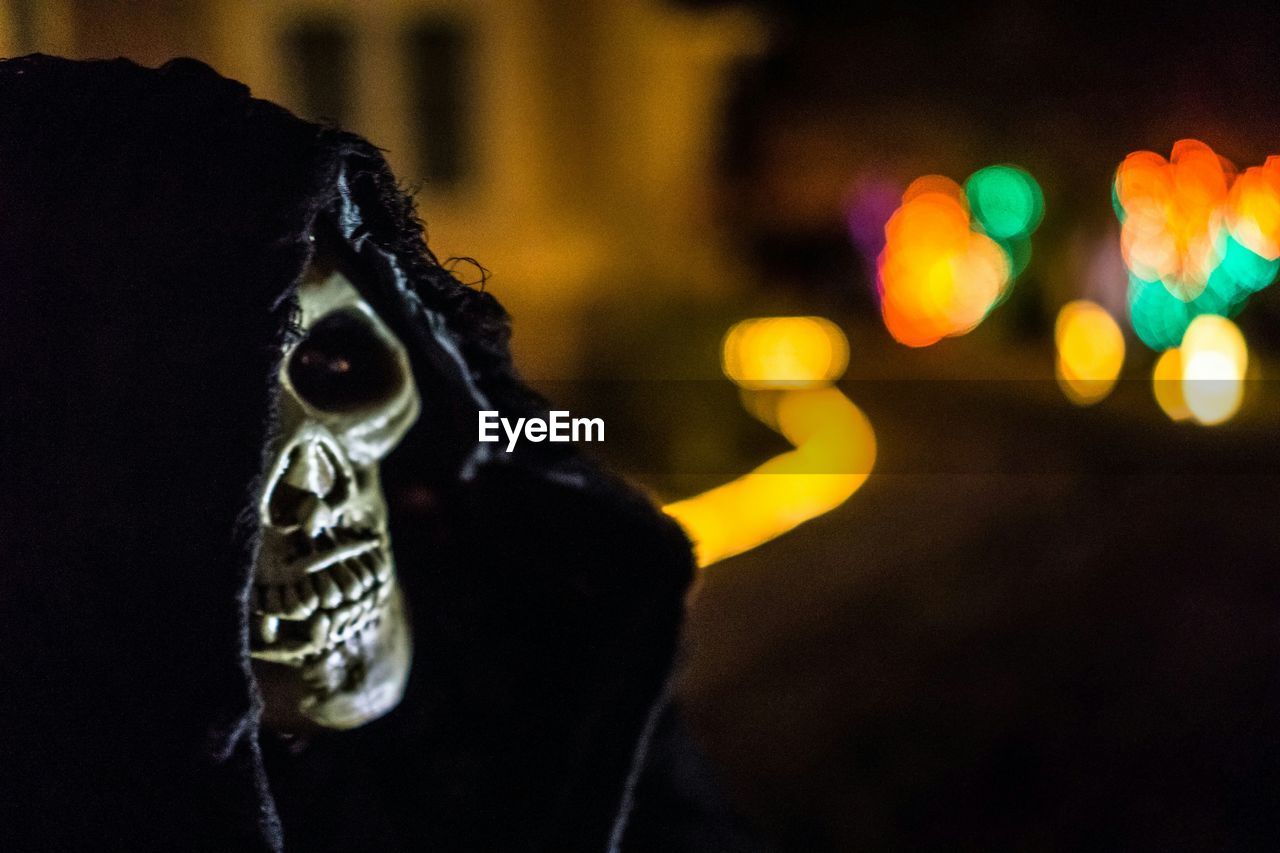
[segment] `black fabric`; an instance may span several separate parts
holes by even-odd
[[[633,772],[667,681],[692,564],[680,530],[634,492],[561,445],[538,444],[512,458],[477,454],[474,413],[481,403],[518,417],[545,408],[514,375],[507,349],[508,319],[491,297],[456,283],[427,250],[412,207],[374,148],[353,135],[303,122],[189,59],[146,70],[126,61],[76,62],[36,56],[0,62],[0,449],[6,487],[0,502],[0,850],[605,850],[619,834]],[[341,244],[367,297],[406,340],[426,405],[418,425],[384,466],[397,564],[414,622],[416,658],[405,701],[386,718],[355,731],[290,742],[257,730],[258,700],[247,662],[246,598],[258,522],[246,508],[255,492],[272,423],[273,382],[313,232]]]
[[[695,742],[675,705],[664,709],[647,752],[645,769],[634,792],[634,803],[622,849],[623,853],[704,853],[767,853],[775,848],[744,821],[724,795],[717,770]]]

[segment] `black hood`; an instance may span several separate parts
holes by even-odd
[[[692,558],[682,533],[644,499],[563,445],[527,444],[513,455],[476,453],[476,409],[522,417],[545,409],[511,369],[506,315],[488,294],[460,285],[428,252],[410,199],[398,189],[379,152],[357,136],[302,121],[190,59],[147,70],[124,60],[82,63],[36,56],[0,62],[0,452],[7,484],[0,502],[0,850],[607,849],[623,829],[629,788],[671,665]],[[418,424],[383,467],[397,566],[414,619],[415,662],[405,699],[391,715],[354,731],[289,742],[258,731],[258,696],[249,669],[246,601],[259,530],[251,505],[263,467],[280,354],[316,233],[334,241],[358,270],[357,285],[408,346],[425,406]]]

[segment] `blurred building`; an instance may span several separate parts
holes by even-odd
[[[0,0],[0,51],[7,55],[36,51],[79,57],[126,56],[151,66],[177,55],[194,55],[304,116],[336,120],[381,145],[404,182],[417,190],[432,247],[440,257],[474,257],[492,273],[490,285],[518,319],[516,350],[529,375],[552,377],[574,371],[588,307],[613,299],[662,301],[671,291],[712,296],[744,275],[727,253],[711,212],[715,153],[731,65],[764,48],[764,30],[756,19],[736,8],[694,9],[654,0],[368,0],[281,0],[265,3],[248,0]],[[479,278],[464,266],[457,270],[464,281]]]

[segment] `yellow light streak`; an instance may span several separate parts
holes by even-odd
[[[876,438],[867,416],[830,382],[842,375],[848,359],[848,344],[842,332],[828,320],[807,317],[749,320],[734,326],[724,340],[724,371],[743,388],[743,406],[755,417],[782,434],[796,448],[772,458],[744,476],[690,498],[670,503],[663,509],[683,526],[694,545],[700,568],[761,545],[841,505],[865,483],[875,462]]]

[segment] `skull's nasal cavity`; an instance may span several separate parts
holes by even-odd
[[[291,449],[285,466],[272,486],[268,506],[270,521],[273,526],[284,529],[303,528],[310,535],[315,528],[331,526],[331,512],[347,500],[351,486],[348,467],[342,463],[337,451],[323,441],[311,440],[300,442]]]

